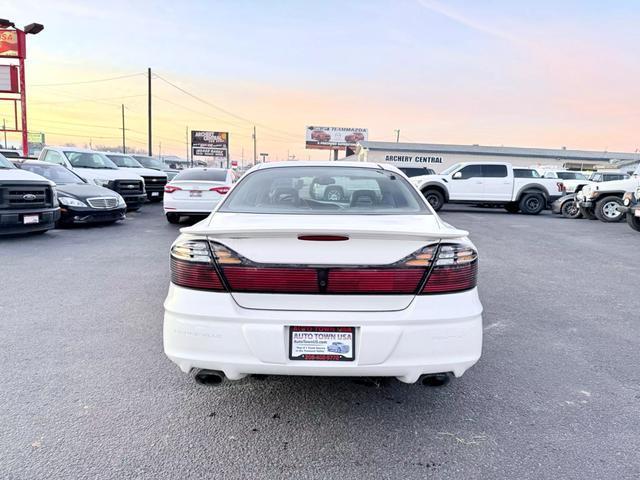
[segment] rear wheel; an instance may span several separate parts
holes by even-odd
[[[635,214],[631,213],[627,213],[626,215],[626,219],[629,226],[634,230],[640,232],[640,218],[633,215]]]
[[[535,215],[540,213],[544,209],[546,201],[544,196],[539,193],[526,193],[521,199],[519,205],[521,211],[526,214],[531,215]]]
[[[167,213],[166,216],[168,222],[172,224],[178,224],[180,220],[180,218],[179,214],[175,213]]]
[[[579,208],[576,202],[572,200],[568,200],[562,205],[561,209],[561,213],[564,218],[576,219],[581,217],[581,213]]]
[[[516,202],[509,202],[511,203],[507,203],[504,207],[507,212],[512,213],[518,213],[520,209],[520,208]]]
[[[622,205],[622,201],[619,197],[613,196],[608,196],[597,202],[594,211],[596,218],[604,222],[611,223],[620,221],[623,217],[623,213],[619,211],[617,207]]]
[[[444,195],[440,191],[432,189],[422,190],[423,195],[427,201],[435,211],[439,211],[443,207],[444,203]]]
[[[341,186],[331,186],[326,188],[324,195],[324,200],[328,201],[341,202],[344,198],[344,192]]]

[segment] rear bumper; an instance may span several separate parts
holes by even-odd
[[[330,376],[383,376],[396,377],[405,383],[414,383],[422,374],[451,372],[456,376],[460,376],[480,359],[482,344],[482,309],[476,289],[456,294],[418,297],[404,310],[387,312],[251,310],[239,307],[228,293],[204,292],[182,288],[171,284],[165,304],[164,329],[164,349],[167,356],[185,372],[197,368],[223,371],[229,379],[235,380],[251,374]],[[355,340],[358,346],[355,360],[350,362],[305,361],[289,360],[288,341],[289,329],[291,325],[312,326],[348,326],[356,328]]]
[[[4,210],[0,211],[0,235],[7,234],[14,234],[34,232],[51,229],[55,227],[55,223],[60,217],[60,208],[50,208],[48,209],[24,210]],[[32,224],[24,224],[24,217],[38,215],[38,223]]]
[[[175,200],[165,195],[163,207],[164,206],[165,213],[179,213],[185,215],[189,214],[200,215],[207,215],[211,213],[221,200],[221,199],[209,201],[203,200]]]

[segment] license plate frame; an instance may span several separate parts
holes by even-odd
[[[640,208],[637,208],[634,213],[635,217],[640,217]]]
[[[190,198],[201,198],[202,196],[202,191],[200,190],[191,190],[190,193]]]
[[[151,192],[151,196],[154,197],[155,197],[159,196],[159,192]]]
[[[288,354],[289,360],[298,361],[324,361],[351,362],[355,361],[356,355],[356,327],[316,326],[290,326],[288,334]],[[294,339],[295,333],[300,333],[305,334],[305,338],[309,343],[306,345],[301,344],[302,337],[298,335],[298,339]],[[334,350],[329,350],[330,345]],[[343,351],[345,347],[348,347],[346,351]]]
[[[24,215],[23,218],[23,224],[25,225],[36,224],[40,223],[40,216],[37,214],[33,215]]]

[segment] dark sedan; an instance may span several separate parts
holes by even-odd
[[[15,164],[21,169],[30,171],[55,182],[61,209],[61,217],[57,224],[112,223],[126,218],[126,204],[122,196],[112,190],[85,182],[81,177],[62,166],[38,161],[28,161]]]

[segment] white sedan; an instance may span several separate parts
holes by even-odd
[[[229,190],[236,177],[235,173],[230,169],[212,168],[190,168],[179,173],[165,186],[163,202],[166,218],[171,223],[179,223],[180,216],[200,216],[210,214]]]
[[[254,374],[325,376],[393,376],[403,382],[443,386],[451,376],[459,377],[480,359],[482,344],[482,308],[476,287],[478,266],[477,251],[464,232],[444,223],[399,170],[392,166],[358,162],[283,162],[257,165],[242,178],[208,218],[183,230],[170,249],[171,281],[164,307],[164,351],[185,373],[194,371],[196,382],[212,385]],[[344,193],[338,200],[323,195],[331,185],[339,185]]]

